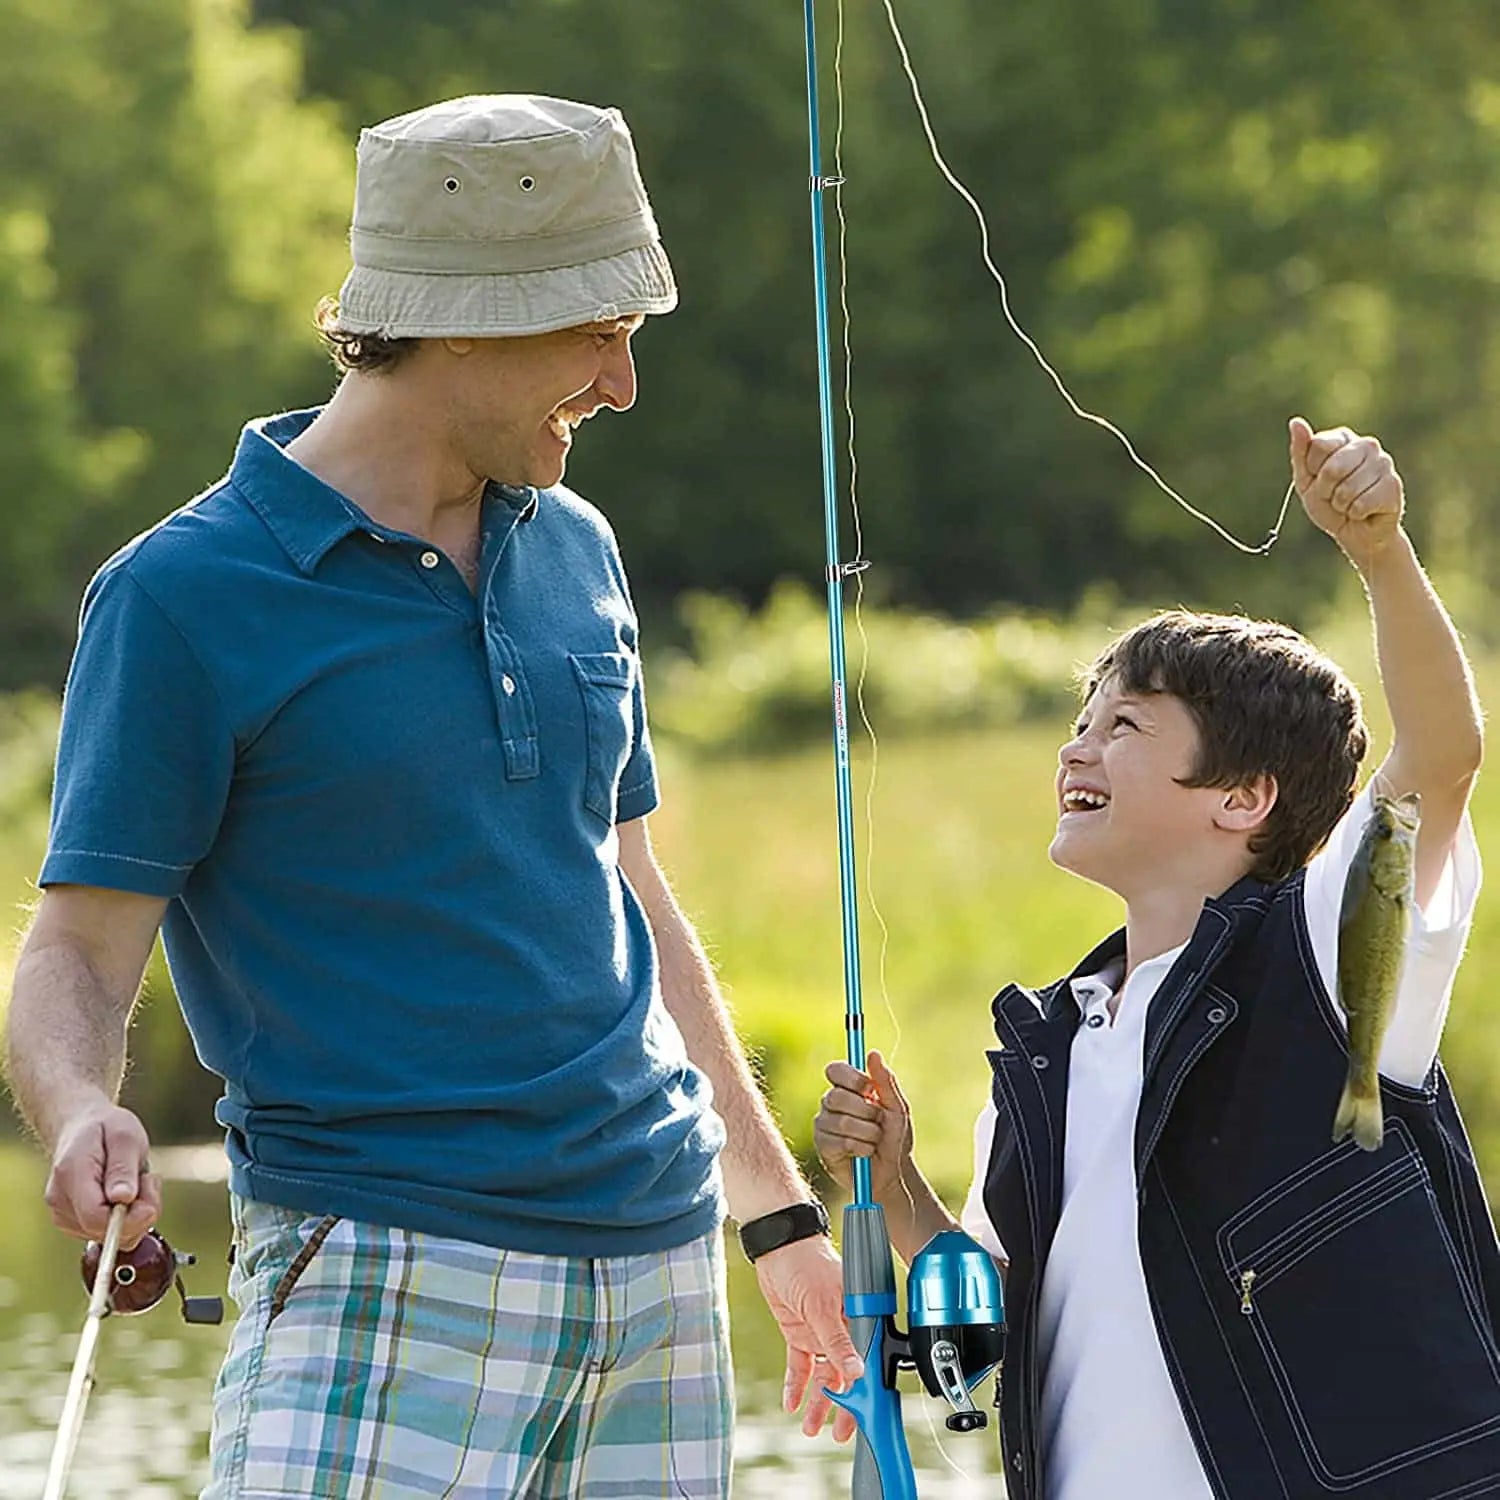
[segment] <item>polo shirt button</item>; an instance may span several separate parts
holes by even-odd
[[[1039,1071],[1045,1070],[1050,1064],[1050,1060],[1044,1055],[1039,1054],[1032,1057],[1033,1067]]]
[[[1097,1029],[1104,1024],[1104,1017],[1097,1013],[1088,1017],[1086,1024],[1091,1028]]]
[[[435,551],[427,550],[422,553],[420,557],[420,562],[422,567],[429,570],[436,568],[440,561],[439,556]]]
[[[516,690],[516,685],[514,679],[508,674],[504,674],[501,679],[501,685],[503,690],[507,696],[513,696]]]
[[[1225,1021],[1227,1017],[1227,1012],[1223,1007],[1215,1006],[1206,1012],[1206,1020],[1213,1025],[1218,1025]]]
[[[1013,1454],[1012,1461],[1012,1465],[1018,1472],[1022,1470],[1024,1466],[1024,1460],[1021,1452],[1018,1450]]]

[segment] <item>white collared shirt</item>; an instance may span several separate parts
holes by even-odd
[[[1149,1304],[1138,1248],[1134,1137],[1143,1079],[1143,1044],[1148,1006],[1182,947],[1141,962],[1125,983],[1112,1025],[1108,1005],[1120,983],[1120,968],[1071,982],[1082,1018],[1070,1052],[1062,1207],[1041,1287],[1038,1334],[1043,1375],[1040,1431],[1048,1500],[1213,1500],[1165,1362]],[[1481,880],[1478,849],[1466,814],[1434,897],[1414,917],[1396,1009],[1381,1052],[1381,1073],[1398,1081],[1420,1085],[1435,1057]],[[1307,869],[1303,896],[1309,931],[1324,987],[1335,997],[1337,938],[1344,879],[1374,805],[1367,787]],[[992,1100],[976,1121],[974,1181],[962,1214],[963,1228],[995,1254],[1004,1253],[981,1197],[997,1119]]]

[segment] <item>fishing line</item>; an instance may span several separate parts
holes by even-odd
[[[881,0],[932,158],[945,180],[970,208],[980,228],[982,261],[998,288],[1002,312],[1013,333],[1026,347],[1076,417],[1103,429],[1118,441],[1136,467],[1183,510],[1241,552],[1250,555],[1266,555],[1278,539],[1296,486],[1288,486],[1276,522],[1264,542],[1256,547],[1241,541],[1213,518],[1193,505],[1164,479],[1138,452],[1128,435],[1108,419],[1081,406],[1030,334],[1023,328],[1012,312],[1007,281],[992,259],[990,229],[983,207],[950,167],[940,149],[918,78],[891,0]]]
[[[976,1484],[982,1476],[975,1475],[963,1468],[950,1454],[944,1445],[934,1419],[931,1403],[923,1401],[921,1407],[931,1439],[939,1455],[950,1470],[966,1481],[971,1486]]]
[[[864,560],[863,528],[858,496],[858,460],[853,395],[853,352],[848,287],[848,225],[843,193],[845,182],[843,155],[845,104],[843,65],[845,34],[845,0],[836,0],[837,29],[833,69],[835,90],[834,199],[837,222],[837,256],[843,361],[842,395],[846,422],[846,444],[849,467],[849,498],[854,536],[854,557],[857,564]],[[874,870],[875,831],[874,804],[879,765],[879,741],[867,708],[865,689],[870,657],[870,641],[863,617],[864,567],[855,568],[854,619],[862,647],[855,696],[859,716],[870,742],[871,759],[865,799],[866,849],[865,893],[880,933],[878,972],[881,999],[893,1033],[886,1060],[893,1065],[901,1047],[902,1027],[889,991],[887,968],[890,932],[875,893]],[[976,1479],[947,1452],[928,1403],[921,1405],[932,1442],[947,1468],[972,1486]],[[913,1222],[916,1214],[915,1195],[903,1171],[897,1176]]]

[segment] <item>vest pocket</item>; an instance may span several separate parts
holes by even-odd
[[[1438,1207],[1426,1167],[1402,1121],[1388,1118],[1384,1146],[1374,1154],[1346,1141],[1293,1174],[1224,1223],[1217,1238],[1230,1298],[1224,1321],[1236,1320],[1251,1334],[1313,1472],[1330,1488],[1366,1483],[1467,1443],[1500,1433],[1500,1352]]]
[[[569,655],[582,694],[587,741],[583,794],[583,805],[607,824],[613,825],[617,816],[619,784],[632,747],[635,662],[631,655],[610,652]]]

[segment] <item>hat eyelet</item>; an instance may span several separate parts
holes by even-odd
[[[462,188],[462,182],[455,176],[450,176],[444,180],[443,186],[446,192],[450,194],[456,194],[460,192]]]
[[[536,181],[534,177],[530,175],[524,175],[519,180],[519,186],[522,192],[529,193],[535,190],[536,185]]]

